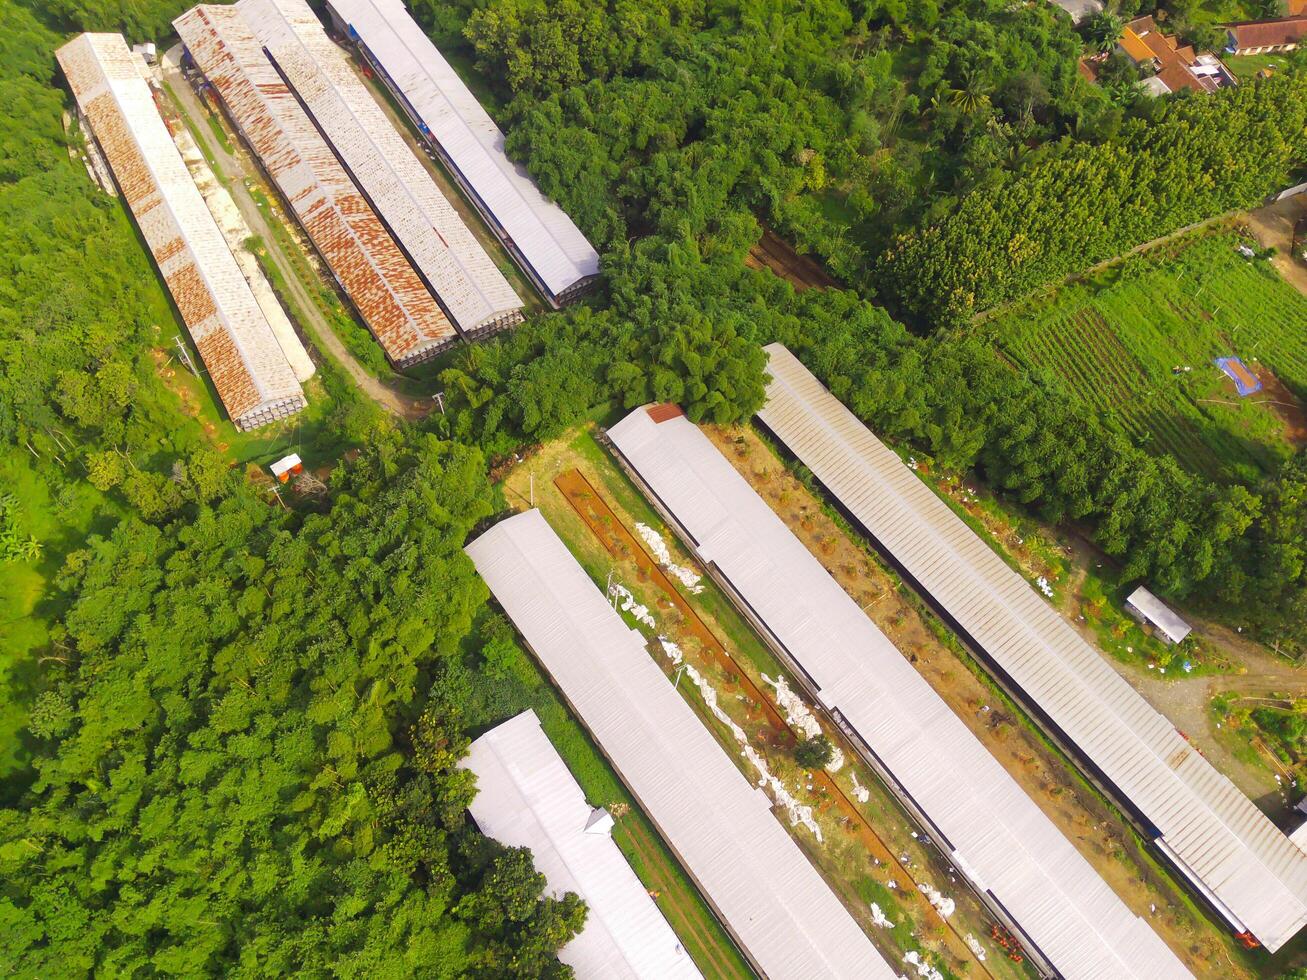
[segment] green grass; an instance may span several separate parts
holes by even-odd
[[[231,155],[235,153],[235,148],[222,126],[217,117],[211,114],[207,117],[207,121],[212,132],[215,138],[228,154]]]
[[[536,712],[546,733],[591,803],[624,813],[617,818],[612,837],[645,887],[658,893],[657,904],[687,950],[706,977],[748,978],[754,975],[704,900],[622,782],[533,660],[518,644],[513,656],[496,677],[486,677],[471,686],[472,699],[466,707],[467,719],[477,731],[487,729],[529,708]]]
[[[1222,58],[1225,64],[1242,84],[1253,80],[1258,72],[1267,67],[1283,68],[1286,63],[1286,53],[1273,54],[1247,55]]]
[[[1239,355],[1252,370],[1270,370],[1299,397],[1307,394],[1307,299],[1282,279],[1266,261],[1243,259],[1235,248],[1245,240],[1229,230],[1183,239],[1164,249],[1115,265],[1088,282],[1074,284],[1006,313],[985,328],[1007,356],[1021,367],[1045,377],[1070,396],[1085,402],[1149,450],[1172,455],[1184,468],[1212,479],[1251,481],[1274,469],[1294,451],[1265,390],[1242,400],[1212,362],[1218,355]]]
[[[88,535],[106,529],[121,514],[118,506],[70,469],[61,468],[48,456],[39,461],[22,447],[11,447],[0,459],[0,485],[17,499],[16,522],[22,534],[34,536],[42,545],[42,553],[34,562],[0,562],[0,782],[9,796],[37,774],[30,771],[20,777],[30,761],[31,737],[25,732],[32,692],[40,689],[41,655],[58,656],[58,649],[51,647],[51,628],[64,612],[49,601],[46,591],[68,552],[81,545]]]

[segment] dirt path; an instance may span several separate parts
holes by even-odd
[[[753,681],[746,666],[737,660],[676,587],[657,562],[579,469],[571,469],[555,477],[554,484],[613,559],[634,561],[640,571],[640,580],[652,582],[678,614],[678,625],[694,638],[706,657],[715,662],[724,675],[737,677],[736,684],[749,703],[760,706],[768,729],[768,746],[789,752],[797,741],[798,733],[783,716],[774,698]],[[898,893],[932,932],[943,934],[950,954],[959,963],[992,979],[994,974],[977,958],[953,923],[942,917],[920,890],[921,883],[902,863],[897,855],[849,798],[829,772],[818,770],[809,775],[817,787],[816,795],[828,801],[840,812],[840,821],[855,837],[860,848],[891,870]],[[826,735],[841,746],[846,758],[856,758],[853,747],[834,726],[826,726]]]
[[[835,523],[816,499],[750,429],[703,428],[709,437],[913,665],[956,714],[1128,906],[1150,924],[1197,976],[1248,976],[1228,959],[1233,943],[1223,931],[1190,910],[1177,885],[1155,865],[1139,859],[1134,830],[1074,773],[1073,768],[1007,707],[1003,699],[933,632],[929,623],[859,539],[855,540]]]
[[[767,269],[779,277],[787,280],[799,291],[816,288],[823,289],[837,284],[822,265],[809,255],[799,255],[792,245],[764,226],[761,238],[750,250],[745,260],[746,266],[756,269]]]
[[[1282,276],[1302,293],[1307,294],[1307,263],[1292,256],[1290,249],[1295,221],[1307,216],[1307,192],[1248,213],[1243,220],[1263,247],[1275,247],[1277,251],[1272,263]]]
[[[1285,824],[1290,822],[1290,807],[1295,801],[1287,796],[1267,767],[1253,764],[1238,756],[1218,733],[1210,704],[1215,695],[1230,692],[1243,695],[1262,696],[1280,694],[1296,697],[1307,697],[1307,671],[1269,654],[1259,647],[1233,635],[1220,638],[1224,646],[1236,647],[1247,672],[1236,675],[1213,675],[1167,680],[1139,665],[1109,661],[1152,705],[1189,737],[1193,744],[1265,812]],[[1201,628],[1206,635],[1221,632],[1218,627],[1206,624]]]
[[[280,272],[294,306],[293,315],[311,335],[311,339],[328,353],[366,395],[392,414],[411,421],[425,417],[431,409],[426,400],[415,400],[368,373],[344,345],[320,310],[300,278],[294,264],[284,251],[277,236],[250,193],[246,180],[252,175],[257,178],[260,173],[252,161],[246,162],[242,151],[229,152],[215,139],[204,137],[204,130],[209,113],[179,70],[180,49],[180,44],[164,54],[160,61],[165,80],[179,110],[189,118],[216,164],[219,176],[224,179],[247,225],[263,242],[270,259]],[[276,201],[276,195],[270,191],[267,199]]]

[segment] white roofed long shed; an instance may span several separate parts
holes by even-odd
[[[81,34],[55,53],[81,111],[112,172],[193,340],[225,409],[238,429],[250,429],[298,412],[307,404],[295,373],[164,123],[143,73],[143,64],[119,34]]]
[[[637,409],[607,431],[623,462],[691,547],[881,774],[887,779],[976,891],[1021,939],[1037,962],[1065,977],[1155,980],[1189,976],[1188,971],[1143,919],[1132,913],[927,683],[702,432],[685,417]]]
[[[1307,923],[1307,856],[1130,686],[1077,632],[780,344],[770,347],[768,401],[757,418],[812,472],[904,573],[1053,731],[1109,787],[1192,884],[1239,931],[1247,931],[1271,952],[1280,948]]]
[[[512,326],[521,320],[523,303],[438,186],[422,161],[398,131],[353,68],[346,53],[331,40],[305,0],[238,0],[236,5],[277,70],[340,159],[345,168],[460,332],[470,338]]]
[[[218,97],[238,132],[263,166],[312,243],[392,363],[401,368],[429,359],[453,344],[459,335],[272,65],[237,6],[200,5],[173,22],[192,59]]]
[[[402,0],[328,0],[335,21],[373,67],[527,275],[555,307],[563,304],[594,282],[599,273],[599,255],[560,206],[544,196],[524,168],[507,158],[504,135],[482,105],[407,11]]]
[[[542,729],[538,717],[530,709],[492,729],[474,742],[460,766],[477,774],[477,792],[469,811],[482,833],[510,847],[529,847],[536,870],[546,877],[549,893],[557,897],[572,891],[587,903],[585,928],[558,952],[559,960],[573,968],[580,980],[693,980],[702,976],[610,835],[611,817],[587,804],[584,793]]]
[[[748,782],[655,663],[639,633],[628,628],[537,509],[502,521],[465,547],[476,568],[535,655],[756,969],[777,980],[830,977],[891,980],[895,975],[777,819],[764,792]]]

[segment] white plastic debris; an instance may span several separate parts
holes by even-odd
[[[692,594],[702,593],[701,576],[691,568],[676,564],[672,561],[670,551],[662,536],[654,529],[638,521],[635,526],[637,531],[660,565],[670,574],[688,588]]]
[[[1052,586],[1045,577],[1041,575],[1036,579],[1036,584],[1039,589],[1046,597],[1050,599],[1054,597],[1054,592]]]
[[[885,914],[877,903],[873,902],[869,905],[871,913],[872,921],[876,926],[884,928],[893,928],[894,924]]]
[[[656,621],[647,607],[641,604],[637,603],[631,591],[617,582],[613,582],[609,589],[610,599],[616,598],[620,600],[619,607],[622,611],[630,612],[635,619],[642,624],[651,628],[656,626]]]
[[[803,733],[806,738],[814,738],[823,734],[821,726],[812,712],[800,697],[789,688],[786,678],[779,676],[773,679],[762,673],[762,680],[776,690],[776,702],[784,712],[788,723]],[[833,773],[838,772],[844,764],[844,757],[841,749],[833,746],[832,758],[825,766],[826,771]]]
[[[869,799],[870,795],[870,791],[859,783],[856,772],[852,772],[853,788],[853,796],[861,803],[866,803]]]
[[[986,958],[986,953],[981,943],[973,934],[967,933],[965,937],[965,941],[968,947],[979,961],[983,962]]]
[[[935,968],[925,961],[920,953],[914,950],[905,954],[904,961],[915,968],[919,976],[928,980],[944,980],[943,975]]]
[[[679,645],[664,636],[660,635],[658,640],[664,651],[671,661],[673,665],[679,665],[683,659],[683,653]]]
[[[757,786],[770,789],[773,801],[788,814],[792,827],[801,824],[811,832],[819,842],[823,841],[822,832],[813,815],[813,808],[800,803],[779,778],[772,775],[765,760],[749,742],[746,732],[722,710],[718,703],[717,692],[703,675],[687,662],[684,672],[698,688],[705,704],[716,718],[728,727],[742,750],[742,754],[759,775]]]
[[[942,893],[931,884],[923,882],[918,885],[919,889],[927,898],[942,918],[946,919],[954,913],[956,909],[955,901]]]

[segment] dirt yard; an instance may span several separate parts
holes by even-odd
[[[747,741],[800,805],[808,807],[824,838],[820,844],[803,824],[795,825],[780,804],[776,814],[883,953],[897,963],[909,949],[924,951],[954,976],[1017,979],[1029,976],[1028,965],[1010,961],[992,938],[994,919],[956,877],[938,849],[916,832],[894,800],[831,725],[823,723],[824,732],[844,750],[845,764],[834,774],[804,771],[794,760],[795,722],[766,678],[784,677],[783,669],[717,588],[704,578],[701,593],[676,584],[636,535],[638,521],[658,532],[676,564],[689,568],[694,562],[589,434],[575,435],[546,445],[503,476],[504,497],[516,510],[535,503],[597,583],[628,589],[657,625],[641,627],[661,638],[650,644],[651,654],[733,759],[741,753],[717,709],[747,734]],[[936,912],[920,886],[939,887],[957,906],[946,920]],[[670,640],[683,660],[674,663],[659,643]],[[973,955],[969,943],[978,942],[989,952],[985,962]],[[693,666],[699,675],[677,675],[678,664]],[[741,769],[755,781],[757,774],[739,757]],[[871,903],[876,903],[886,918],[878,923]]]
[[[768,270],[791,283],[799,291],[816,288],[825,288],[833,286],[835,282],[822,266],[810,256],[801,255],[787,242],[765,227],[761,239],[751,248],[745,263],[751,268]]]
[[[1255,975],[1224,932],[1198,914],[1169,877],[1141,853],[1133,830],[1011,709],[988,682],[978,677],[950,644],[941,639],[944,627],[918,610],[913,599],[861,542],[849,537],[751,429],[705,427],[711,439],[920,672],[1104,878],[1132,910],[1146,918],[1197,975],[1230,977]]]

